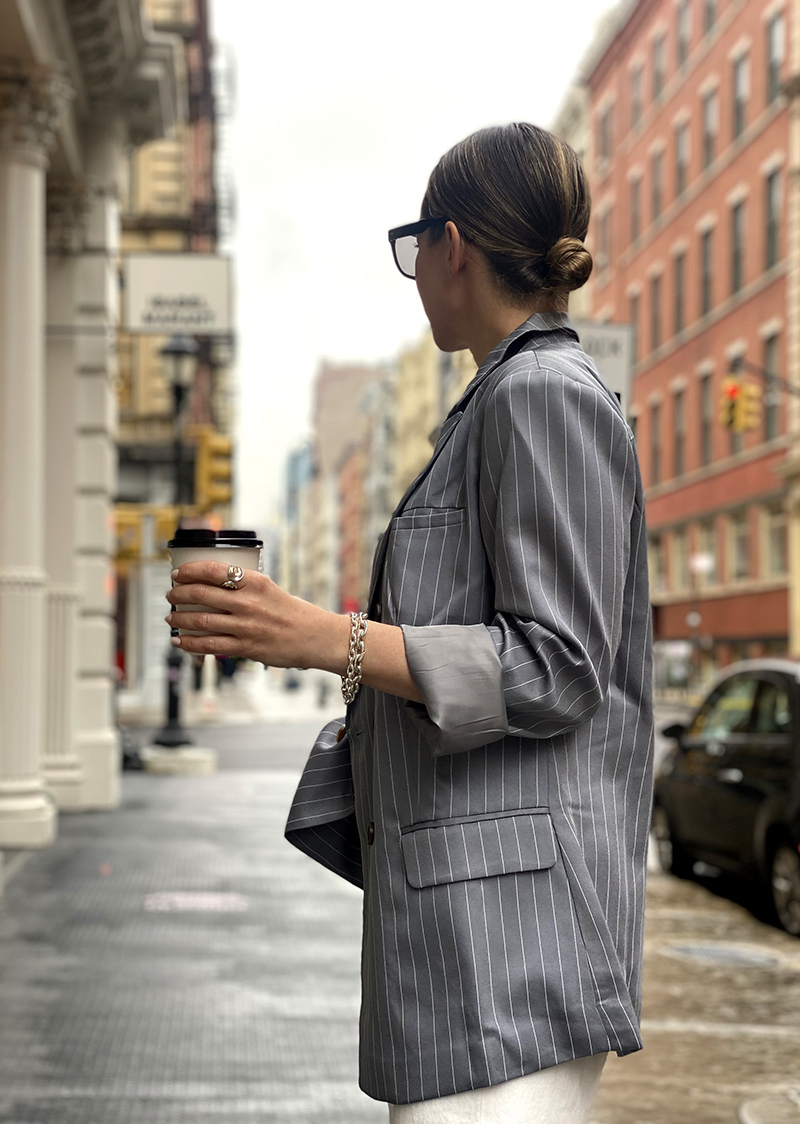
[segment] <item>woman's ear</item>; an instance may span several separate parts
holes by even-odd
[[[444,235],[447,247],[447,261],[449,273],[454,276],[464,269],[467,259],[466,245],[453,221],[448,221],[445,226]]]

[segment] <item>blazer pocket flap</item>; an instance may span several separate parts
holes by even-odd
[[[432,529],[443,527],[456,526],[464,522],[466,514],[465,508],[443,508],[421,507],[419,508],[408,508],[401,514],[394,517],[391,524],[391,528],[397,530]]]
[[[556,844],[550,813],[545,809],[524,809],[412,826],[403,830],[401,844],[407,879],[416,888],[477,878],[549,868],[556,862]]]

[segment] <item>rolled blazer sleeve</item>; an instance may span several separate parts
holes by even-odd
[[[479,484],[481,534],[495,588],[494,617],[488,625],[402,626],[410,672],[426,703],[410,705],[435,756],[483,746],[508,734],[534,738],[552,737],[580,726],[597,710],[608,692],[612,663],[620,641],[624,589],[630,554],[630,518],[635,495],[635,463],[631,432],[603,390],[562,373],[514,359],[490,393],[484,417]]]

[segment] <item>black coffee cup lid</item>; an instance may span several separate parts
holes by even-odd
[[[263,541],[257,538],[256,532],[252,530],[224,529],[217,532],[217,545],[249,547],[255,547],[259,548],[263,546]]]
[[[217,535],[213,529],[203,528],[177,528],[173,539],[168,542],[169,549],[182,547],[186,548],[213,547],[217,546]]]
[[[168,542],[168,548],[211,548],[221,546],[229,546],[259,548],[263,547],[263,541],[256,537],[256,532],[249,530],[227,529],[216,531],[206,528],[177,528],[174,537]]]

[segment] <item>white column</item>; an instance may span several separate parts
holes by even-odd
[[[44,308],[44,198],[47,157],[66,90],[61,79],[44,69],[5,63],[0,64],[0,292],[0,848],[45,848],[56,838],[56,808],[44,789],[42,776],[44,608],[44,390],[43,346]]]
[[[81,597],[78,625],[78,665],[76,711],[76,748],[85,770],[81,801],[86,809],[108,809],[119,804],[121,756],[115,718],[114,613],[115,609],[113,500],[116,490],[117,464],[116,439],[116,332],[118,313],[117,261],[119,248],[118,178],[122,171],[125,139],[123,123],[117,117],[93,123],[85,135],[86,171],[94,186],[89,205],[85,253],[77,258],[76,308],[79,331],[76,338],[77,404],[77,532],[75,566]]]
[[[76,254],[82,245],[90,189],[84,181],[49,181],[47,187],[47,299],[45,505],[45,560],[47,573],[45,643],[44,771],[46,788],[60,809],[76,810],[83,807],[82,788],[84,773],[75,745],[75,697],[76,691],[79,589],[76,578],[76,537],[77,407],[76,338]]]

